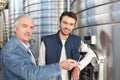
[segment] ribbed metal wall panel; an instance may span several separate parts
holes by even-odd
[[[67,0],[25,0],[24,2],[24,6],[23,11],[24,9],[24,14],[29,15],[34,19],[35,25],[35,29],[33,33],[33,37],[32,37],[35,41],[35,43],[33,43],[35,48],[36,53],[40,52],[38,51],[39,49],[41,38],[41,36],[52,34],[58,31],[59,27],[59,18],[61,14],[64,10],[67,10]]]
[[[91,8],[97,6],[95,7],[105,5],[111,3],[113,3],[120,0],[86,0],[86,4],[87,8]]]
[[[96,45],[102,50],[103,50],[105,55],[106,55],[106,59],[107,63],[106,65],[106,69],[102,68],[104,69],[104,73],[99,75],[103,75],[105,77],[101,80],[119,80],[120,78],[120,70],[118,66],[120,66],[119,62],[117,61],[120,61],[120,58],[118,57],[120,54],[119,55],[120,49],[119,50],[120,41],[119,43],[120,39],[119,35],[120,29],[120,11],[120,0],[79,0],[82,1],[78,4],[80,4],[80,9],[77,11],[73,9],[71,9],[71,11],[75,12],[79,20],[79,21],[73,32],[75,34],[80,35],[84,40],[84,36],[95,35],[96,37],[96,41],[97,41]],[[74,1],[74,5],[76,4]],[[75,1],[79,2],[77,0]]]
[[[87,26],[94,25],[106,24],[110,24],[120,22],[120,19],[117,17],[120,16],[120,11],[119,10],[120,6],[120,2],[114,2],[116,3],[112,3],[97,7],[95,7],[91,9],[87,10],[87,16],[82,16],[84,17],[83,20],[86,19],[87,20],[85,24],[83,22],[82,25],[86,25],[87,23]]]
[[[87,9],[84,9],[80,10],[81,15],[80,20],[81,23],[78,23],[82,26],[87,26],[94,25],[103,24],[107,24],[112,23],[119,22],[119,18],[115,17],[120,15],[118,14],[120,13],[119,10],[120,6],[120,2],[116,0],[117,1],[111,1],[111,2],[108,0],[106,3],[106,0],[102,2],[101,0],[99,4],[98,2],[98,5],[96,0],[95,5],[90,4],[95,2],[91,0],[92,1],[91,2],[90,1],[90,0],[87,0],[86,3],[87,4]],[[92,5],[92,7],[89,7],[88,5]],[[89,2],[90,2],[90,3],[87,3]]]
[[[10,25],[10,36],[11,38],[14,34],[14,31],[13,26],[14,28],[14,23],[17,17],[21,15],[22,15],[23,11],[22,13],[22,5],[23,7],[22,2],[24,0],[9,0],[9,15],[10,19],[9,17]]]
[[[9,39],[9,18],[8,9],[4,9],[6,10],[3,10],[4,20],[4,28],[3,37],[4,43],[8,41]]]
[[[74,0],[71,6],[71,11],[75,12],[77,16],[80,20],[79,19],[76,25],[76,27],[94,25],[109,23],[119,22],[119,19],[115,16],[119,16],[120,11],[119,13],[120,4],[119,0]],[[104,19],[104,20],[102,19],[103,17]],[[113,21],[115,22],[112,22]]]
[[[2,22],[2,16],[0,11],[0,48],[2,48],[3,40],[2,38],[3,34],[2,27],[3,29]]]

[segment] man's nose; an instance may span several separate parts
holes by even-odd
[[[67,23],[66,28],[69,28],[69,24],[68,25]]]

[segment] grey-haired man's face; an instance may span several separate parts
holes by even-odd
[[[33,32],[34,26],[34,24],[32,20],[28,18],[21,18],[18,25],[16,25],[18,26],[14,28],[15,33],[16,35],[22,42],[27,43],[31,37]]]

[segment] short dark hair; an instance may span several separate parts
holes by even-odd
[[[77,22],[77,17],[75,13],[66,11],[65,11],[61,14],[60,19],[60,23],[61,21],[64,16],[68,16],[75,19]]]

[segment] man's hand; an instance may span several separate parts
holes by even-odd
[[[78,66],[74,68],[72,72],[71,79],[72,80],[78,80],[79,78],[80,70]]]
[[[64,60],[60,62],[60,65],[61,69],[71,70],[72,69],[77,66],[78,66],[77,62],[76,61],[71,59],[66,59],[68,60]]]

